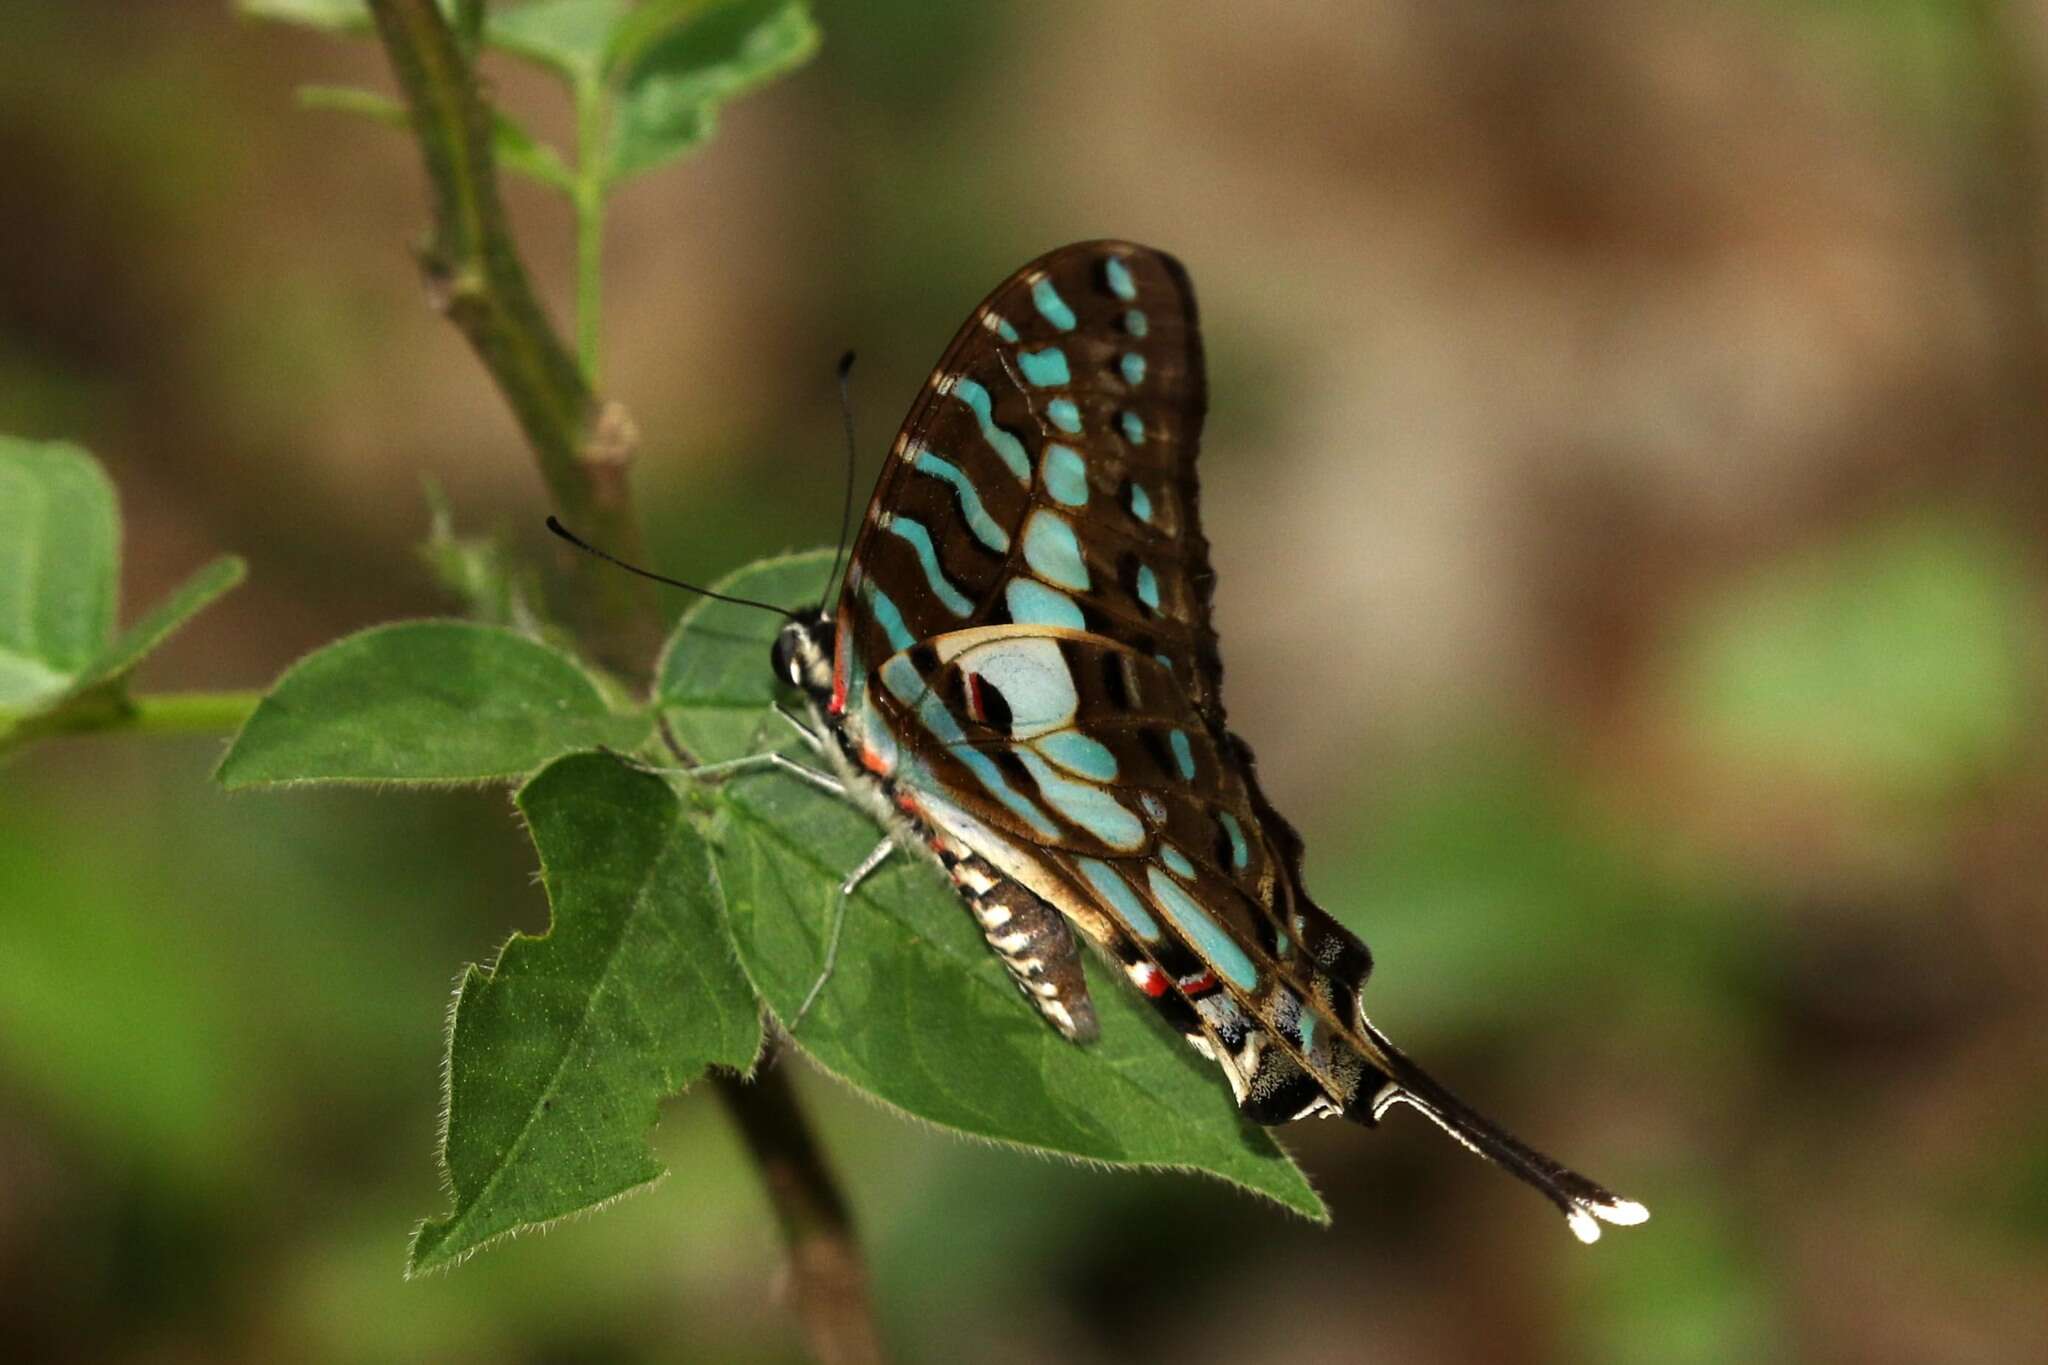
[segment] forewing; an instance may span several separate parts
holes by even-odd
[[[1065,246],[1025,266],[991,293],[964,324],[908,413],[856,538],[839,617],[853,657],[873,662],[950,631],[1014,623],[1087,630],[1162,659],[1179,678],[1209,731],[1221,735],[1220,665],[1208,616],[1212,575],[1197,518],[1196,452],[1205,403],[1205,383],[1194,299],[1185,271],[1170,255],[1126,242],[1100,241]]]

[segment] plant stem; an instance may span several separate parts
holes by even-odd
[[[845,1201],[813,1138],[784,1071],[771,1052],[750,1081],[722,1069],[712,1072],[713,1086],[755,1158],[790,1252],[794,1306],[813,1356],[823,1365],[871,1365],[884,1357],[869,1303],[867,1280]]]
[[[514,412],[562,519],[590,540],[626,558],[640,558],[640,534],[631,504],[628,473],[637,440],[630,420],[616,404],[600,404],[575,356],[564,346],[544,313],[510,234],[497,186],[491,114],[470,64],[435,0],[369,0],[377,31],[406,98],[432,192],[433,228],[418,254],[434,300],[468,340]],[[564,550],[576,579],[581,636],[597,658],[629,679],[645,680],[663,629],[649,585]]]
[[[90,692],[49,712],[26,717],[10,725],[8,715],[0,710],[0,748],[12,748],[41,738],[111,732],[157,735],[221,734],[239,729],[264,695],[256,690],[213,693],[195,692],[124,696],[112,690]]]
[[[216,733],[239,729],[265,695],[262,689],[214,693],[195,692],[139,695],[130,697],[134,718],[126,728],[145,734],[177,734]]]
[[[560,512],[579,532],[621,556],[637,557],[639,540],[626,474],[633,442],[630,422],[616,406],[600,407],[593,395],[598,356],[599,284],[603,219],[603,121],[600,97],[579,97],[578,328],[583,365],[564,347],[534,297],[499,201],[492,155],[492,114],[435,0],[369,0],[379,34],[408,100],[434,194],[434,233],[420,254],[429,282],[498,384],[525,432]],[[788,1245],[794,1302],[812,1352],[825,1365],[861,1365],[881,1359],[860,1252],[840,1190],[818,1151],[785,1076],[766,1069],[752,1085],[722,1073],[713,1080],[760,1169]],[[578,555],[579,568],[595,568],[582,608],[569,619],[586,649],[628,678],[646,679],[664,626],[647,584]]]
[[[576,312],[578,356],[586,381],[594,388],[600,384],[602,276],[601,272],[606,200],[605,144],[607,129],[604,88],[600,82],[579,79],[574,93],[578,143],[577,176],[573,194],[576,218]]]

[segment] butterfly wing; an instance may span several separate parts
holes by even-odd
[[[1362,943],[1313,903],[1301,886],[1301,839],[1260,791],[1249,747],[1227,730],[1210,605],[1213,575],[1199,521],[1195,460],[1206,397],[1193,289],[1173,258],[1126,241],[1066,246],[1031,263],[996,288],[956,335],[901,429],[857,537],[836,615],[833,718],[891,754],[874,758],[926,813],[1100,942],[1224,1069],[1246,1111],[1268,1122],[1326,1111],[1373,1123],[1391,1103],[1406,1102],[1551,1197],[1587,1241],[1605,1221],[1639,1221],[1643,1210],[1528,1148],[1461,1103],[1386,1040],[1357,1007],[1372,958]]]
[[[1372,963],[1365,945],[1307,896],[1300,877],[1300,841],[1257,789],[1249,747],[1229,732],[1214,736],[1168,665],[1105,636],[1032,624],[949,632],[889,658],[878,671],[877,709],[897,734],[923,734],[915,784],[927,817],[960,834],[1005,873],[1061,911],[1123,965],[1135,984],[1225,1073],[1246,1115],[1269,1125],[1323,1112],[1374,1124],[1392,1104],[1405,1103],[1551,1198],[1583,1241],[1597,1239],[1599,1222],[1642,1222],[1646,1211],[1528,1146],[1465,1104],[1391,1043],[1362,1012],[1360,992]]]
[[[1125,242],[1097,241],[1061,247],[1024,267],[987,296],[957,334],[913,406],[895,441],[854,546],[838,616],[847,653],[872,662],[947,632],[993,624],[1036,624],[1101,633],[1168,661],[1212,726],[1221,727],[1220,662],[1208,612],[1213,574],[1198,523],[1195,458],[1205,404],[1205,379],[1193,294],[1183,267],[1165,253]]]
[[[1007,625],[951,632],[893,656],[881,666],[875,706],[892,733],[919,736],[916,789],[933,820],[958,829],[1007,873],[1053,904],[1120,960],[1155,1000],[1175,991],[1199,1012],[1210,995],[1205,1017],[1225,1035],[1222,1061],[1255,1118],[1279,1123],[1320,1105],[1340,1111],[1354,1102],[1371,1042],[1353,1037],[1356,992],[1369,960],[1362,945],[1301,894],[1285,849],[1268,838],[1253,800],[1242,744],[1210,733],[1167,664],[1102,635],[1034,625]]]

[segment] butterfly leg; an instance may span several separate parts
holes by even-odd
[[[825,742],[813,728],[778,703],[774,708],[775,713],[790,725],[805,745],[815,754],[822,754],[826,752]]]
[[[827,932],[824,959],[820,972],[788,1026],[790,1032],[794,1032],[830,977],[834,969],[841,939],[847,903],[862,882],[886,861],[897,846],[894,837],[885,837],[841,884],[834,897]]]
[[[647,772],[666,775],[683,775],[698,779],[726,776],[765,769],[779,770],[799,779],[828,794],[843,799],[846,795],[844,784],[831,775],[816,771],[778,752],[764,752],[716,762],[691,766],[659,767],[641,764],[636,760],[626,759]]]

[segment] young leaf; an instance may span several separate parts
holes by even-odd
[[[390,127],[403,130],[410,127],[410,113],[403,103],[380,93],[354,87],[307,84],[298,87],[293,94],[297,103],[302,109],[348,113],[365,117]]]
[[[494,148],[499,164],[551,188],[567,192],[573,185],[574,177],[553,146],[537,139],[501,110],[492,110]],[[299,87],[295,95],[301,108],[355,114],[403,131],[411,127],[410,112],[404,104],[376,92],[356,88],[312,84]]]
[[[427,539],[419,548],[420,558],[443,588],[463,602],[471,620],[508,627],[530,636],[541,637],[547,625],[537,604],[543,598],[537,574],[518,559],[498,535],[460,535],[455,529],[453,509],[437,483],[429,480],[424,494],[431,514]]]
[[[1241,1121],[1218,1074],[1161,1024],[1111,972],[1090,972],[1103,1037],[1085,1048],[1062,1041],[1018,995],[942,875],[923,858],[899,853],[848,905],[837,969],[796,1032],[796,1042],[827,1070],[885,1102],[935,1124],[1029,1148],[1118,1164],[1202,1170],[1261,1193],[1314,1219],[1326,1216],[1318,1197],[1265,1131]],[[733,938],[748,979],[780,1019],[791,1020],[819,971],[835,887],[882,836],[865,816],[787,776],[767,773],[730,777],[714,788],[713,849]],[[677,738],[701,760],[728,758],[783,742],[789,728],[766,713],[777,693],[768,660],[775,617],[707,600],[686,617],[665,657],[658,695]],[[716,585],[719,590],[776,602],[813,601],[833,556],[822,552],[762,562]]]
[[[90,454],[70,444],[0,437],[0,707],[29,711],[63,694],[105,646],[115,621],[118,564],[119,522],[112,486]]]
[[[238,585],[246,575],[246,564],[237,556],[220,556],[193,574],[164,600],[121,633],[82,673],[73,690],[118,682],[157,647],[221,595]]]
[[[613,714],[592,679],[567,655],[509,630],[457,621],[416,621],[371,628],[325,647],[294,665],[260,704],[222,761],[216,776],[228,788],[303,781],[470,782],[524,775],[569,751],[608,745],[628,750],[644,741],[651,727],[647,716]]]
[[[494,9],[488,13],[486,37],[487,45],[552,71],[572,85],[594,83],[602,76],[609,35],[629,8],[622,0],[533,0],[515,7]]]
[[[761,1037],[757,1003],[729,953],[707,854],[666,782],[606,756],[582,753],[553,762],[517,797],[538,851],[553,917],[546,936],[513,935],[492,968],[467,971],[454,1010],[447,1067],[447,1122],[442,1155],[453,1204],[450,1214],[422,1224],[411,1246],[408,1275],[451,1265],[496,1237],[563,1218],[645,1185],[664,1173],[645,1141],[660,1100],[684,1088],[714,1063],[744,1070],[758,1053]]]
[[[621,24],[612,52],[618,89],[608,176],[615,181],[647,171],[691,150],[714,130],[718,106],[806,62],[818,48],[819,33],[805,0],[702,0],[698,3],[658,3],[640,8]]]
[[[269,21],[296,24],[332,33],[360,33],[371,29],[372,22],[365,0],[237,0],[237,8],[243,15]]]

